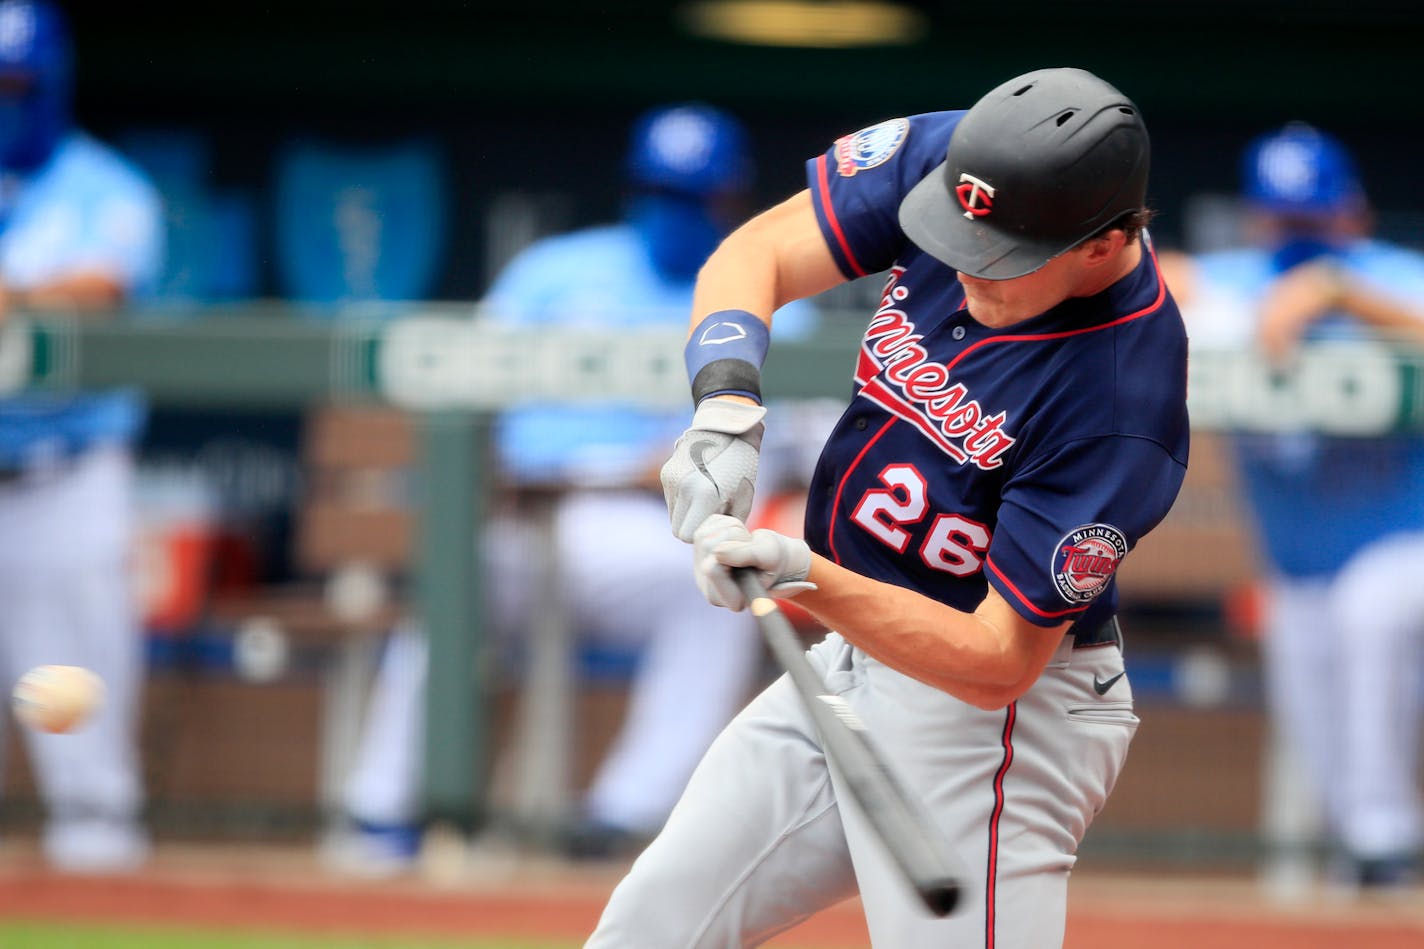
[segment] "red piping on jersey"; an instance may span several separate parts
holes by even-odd
[[[1014,757],[1013,740],[1013,731],[1016,719],[1016,702],[1007,705],[1005,723],[1002,735],[1003,759],[994,779],[994,791],[995,801],[989,825],[985,896],[985,949],[994,949],[995,944],[997,866],[1000,832],[1000,821],[1005,805],[1004,780]]]
[[[1088,604],[1057,612],[1052,612],[1041,610],[1028,599],[1017,587],[996,565],[992,560],[986,557],[985,561],[986,567],[998,577],[1024,606],[1037,615],[1049,619],[1055,619],[1087,610]]]
[[[834,535],[835,526],[837,521],[837,514],[843,491],[849,477],[870,449],[889,428],[900,419],[892,416],[866,443],[844,472],[836,489],[831,514],[827,538],[827,543],[833,562],[840,564],[839,555],[835,548]]]
[[[866,276],[867,272],[861,267],[851,250],[835,213],[829,195],[828,164],[824,153],[817,158],[817,180],[820,201],[828,224],[833,232],[848,263],[857,276]]]
[[[1158,294],[1152,303],[1143,308],[1109,322],[1089,327],[1052,333],[1021,335],[1009,335],[990,337],[968,346],[944,366],[948,370],[952,370],[959,362],[976,349],[986,345],[998,342],[1027,342],[1060,339],[1114,327],[1147,315],[1160,307],[1166,297],[1166,286],[1157,267],[1155,253],[1150,252],[1158,280]]]

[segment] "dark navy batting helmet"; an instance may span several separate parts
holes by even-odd
[[[1011,279],[1034,271],[1119,218],[1145,206],[1149,158],[1149,138],[1137,107],[1117,89],[1090,73],[1073,67],[1037,70],[1004,83],[981,98],[960,120],[948,145],[946,161],[911,190],[900,205],[899,220],[906,234],[925,251],[964,274],[987,279]]]
[[[46,161],[71,124],[72,59],[70,35],[60,10],[41,0],[5,0],[0,3],[0,168],[24,171],[34,169]]]
[[[635,186],[705,196],[744,190],[750,185],[753,171],[747,134],[740,123],[727,113],[706,105],[693,103],[655,109],[641,116],[634,124],[626,162],[627,179]]]

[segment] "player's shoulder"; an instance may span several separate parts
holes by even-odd
[[[1415,277],[1424,272],[1424,251],[1392,242],[1372,239],[1359,242],[1349,251],[1347,258],[1352,265],[1386,274],[1394,273]]]
[[[1270,254],[1260,248],[1244,247],[1233,247],[1196,254],[1192,259],[1195,273],[1203,283],[1217,290],[1233,290],[1249,292],[1259,289],[1271,280],[1275,274]]]
[[[625,252],[636,245],[636,236],[629,227],[619,224],[609,224],[588,227],[543,237],[528,245],[521,253],[525,255],[542,257],[550,259],[576,256],[589,253],[610,254]]]
[[[907,120],[916,140],[916,153],[922,156],[932,166],[936,166],[945,160],[949,143],[954,131],[967,110],[947,110],[911,115]]]
[[[57,161],[68,175],[82,178],[92,184],[101,184],[109,189],[121,188],[133,194],[156,197],[158,191],[147,175],[133,162],[114,147],[82,131],[76,131],[66,138]]]
[[[1197,253],[1191,256],[1198,266],[1205,269],[1231,269],[1268,266],[1269,256],[1263,249],[1251,247],[1229,247]]]
[[[626,280],[628,274],[640,272],[647,265],[639,263],[642,252],[633,229],[620,224],[596,226],[543,237],[524,247],[501,270],[487,293],[488,301],[510,308],[527,307],[533,299],[572,288],[607,284],[611,279]]]
[[[30,213],[40,213],[40,209],[69,208],[84,219],[99,223],[112,232],[126,235],[123,239],[138,246],[146,242],[140,235],[147,234],[150,240],[159,240],[163,214],[163,199],[158,189],[143,172],[115,149],[84,133],[75,131],[62,140],[52,158],[28,186]]]
[[[876,122],[844,135],[835,141],[832,150],[837,172],[846,179],[892,161],[920,164],[928,168],[943,161],[950,137],[963,112],[940,111],[895,117]]]
[[[1103,296],[1112,303],[1102,322],[1103,332],[1085,332],[1055,356],[1049,377],[1060,380],[1072,380],[1054,397],[1057,411],[1068,416],[1059,433],[1090,437],[1114,435],[1144,436],[1173,448],[1179,439],[1186,398],[1187,331],[1178,304],[1166,287],[1157,264],[1145,253],[1134,273],[1120,281]]]
[[[613,266],[623,266],[639,252],[636,234],[628,227],[618,224],[594,226],[547,236],[537,239],[520,250],[506,267],[507,271],[556,268],[561,271]]]
[[[968,110],[943,110],[914,114],[907,117],[912,127],[918,130],[922,136],[942,139],[946,147],[951,134]]]

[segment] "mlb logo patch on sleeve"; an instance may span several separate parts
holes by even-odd
[[[1054,583],[1061,596],[1070,603],[1083,603],[1091,601],[1104,590],[1127,551],[1127,541],[1122,531],[1112,525],[1099,523],[1079,527],[1065,535],[1055,547],[1052,571]]]
[[[851,177],[859,172],[879,166],[892,157],[905,141],[911,125],[907,118],[897,118],[874,125],[838,139],[835,144],[835,151],[837,170],[841,177]]]

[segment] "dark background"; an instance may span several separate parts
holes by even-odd
[[[826,50],[737,46],[691,37],[681,30],[675,3],[530,0],[508,5],[410,0],[383,4],[318,0],[272,4],[225,4],[157,12],[93,1],[67,5],[77,37],[79,119],[100,137],[113,138],[135,128],[198,130],[214,144],[213,184],[269,191],[273,151],[294,135],[315,134],[339,141],[374,141],[412,135],[437,137],[451,161],[453,221],[437,296],[472,300],[486,289],[490,267],[482,223],[490,203],[507,192],[547,196],[561,208],[561,225],[593,223],[617,215],[620,161],[629,121],[646,106],[696,98],[732,109],[753,129],[760,170],[757,199],[764,205],[802,186],[801,163],[844,133],[894,115],[966,106],[1000,81],[1041,66],[1074,65],[1090,69],[1121,88],[1141,106],[1155,140],[1152,199],[1160,214],[1154,232],[1161,244],[1182,241],[1183,203],[1192,193],[1232,191],[1241,147],[1254,133],[1292,118],[1312,121],[1344,138],[1357,153],[1371,195],[1394,221],[1414,222],[1423,208],[1417,158],[1424,131],[1419,64],[1424,41],[1424,4],[1375,0],[1250,0],[920,3],[929,31],[911,47]],[[274,296],[269,249],[262,249],[263,293]]]

